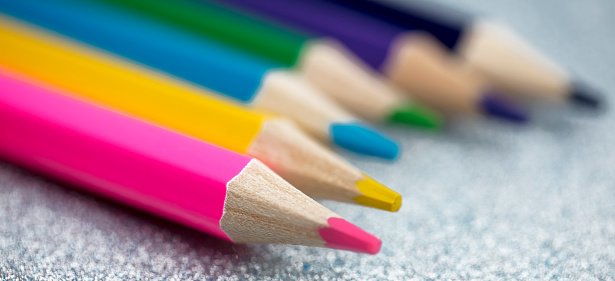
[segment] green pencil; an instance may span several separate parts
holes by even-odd
[[[208,38],[212,38],[297,69],[314,85],[322,90],[348,109],[369,120],[379,122],[385,121],[406,124],[426,128],[439,128],[443,119],[433,110],[412,100],[389,84],[363,64],[341,45],[329,40],[319,39],[266,21],[232,9],[205,2],[178,0],[92,0],[110,3],[133,10]]]

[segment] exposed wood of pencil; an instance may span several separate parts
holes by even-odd
[[[571,91],[570,77],[563,69],[530,46],[510,30],[485,22],[479,21],[473,25],[469,32],[464,33],[459,51],[467,62],[468,67],[487,77],[491,83],[505,91],[523,95],[527,97],[538,94],[548,99],[555,100],[564,100]]]
[[[387,73],[394,83],[398,84],[418,100],[440,110],[450,113],[475,113],[479,110],[477,106],[484,83],[477,76],[463,70],[446,56],[446,50],[429,35],[421,33],[415,33],[406,37],[400,38],[396,43],[393,51],[389,57],[385,68]]]
[[[265,122],[256,138],[253,142],[247,153],[261,160],[278,172],[281,176],[305,193],[312,197],[355,203],[354,198],[363,194],[356,186],[357,182],[365,179],[360,171],[326,148],[310,139],[304,134],[291,122],[281,119],[270,119]]]
[[[394,108],[408,101],[402,94],[380,79],[374,71],[370,70],[356,58],[352,57],[350,53],[343,53],[346,49],[333,43],[322,40],[312,43],[303,53],[300,66],[307,79],[354,112],[369,120],[380,121],[388,117]]]
[[[281,115],[288,116],[297,121],[300,126],[315,136],[324,141],[330,138],[329,132],[331,124],[337,122],[347,122],[357,120],[349,113],[340,107],[331,99],[310,84],[302,77],[297,74],[286,71],[272,71],[266,75],[265,79],[262,83],[259,95],[254,102],[255,106],[261,109]]]
[[[327,219],[339,216],[306,196],[278,177],[267,167],[257,161],[251,161],[241,173],[228,183],[227,196],[224,208],[224,213],[220,222],[221,228],[234,242],[243,243],[278,243],[324,247],[325,242],[318,233],[318,229],[328,227]]]

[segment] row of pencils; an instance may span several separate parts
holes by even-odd
[[[439,13],[420,1],[403,7],[365,0],[0,0],[0,155],[10,161],[104,196],[237,243],[282,243],[332,248],[374,254],[380,250],[381,241],[310,198],[333,200],[395,212],[401,207],[401,195],[382,185],[334,153],[325,145],[334,145],[362,154],[391,159],[398,157],[398,143],[367,124],[389,121],[421,128],[438,128],[449,116],[466,115],[493,117],[518,123],[527,121],[528,115],[519,105],[521,100],[543,100],[572,103],[598,109],[598,99],[560,67],[546,59],[510,31],[491,22]]]

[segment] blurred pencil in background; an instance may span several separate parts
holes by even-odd
[[[408,31],[421,30],[431,33],[444,44],[451,51],[463,58],[466,67],[487,77],[489,81],[503,90],[516,95],[554,101],[566,101],[592,108],[598,108],[600,103],[598,96],[584,84],[578,82],[563,68],[536,49],[513,31],[502,25],[486,19],[474,17],[429,1],[416,0],[407,2],[402,5],[390,1],[352,0],[327,0],[345,6],[378,19],[395,25]]]
[[[227,102],[208,97],[203,90],[93,50],[88,49],[5,17],[0,19],[0,64],[46,82],[69,90],[77,95],[143,118],[164,126],[243,154],[259,159],[309,196],[363,205],[390,211],[397,211],[401,205],[401,196],[372,179],[304,134],[290,122],[278,117],[268,116],[242,109]]]
[[[408,124],[420,127],[435,128],[440,127],[441,119],[437,113],[419,104],[389,85],[377,74],[369,69],[339,43],[312,37],[262,20],[240,12],[211,3],[186,0],[100,0],[127,8],[180,27],[202,36],[214,38],[255,54],[277,61],[287,67],[294,67],[300,70],[309,81],[355,113],[369,120],[380,122],[385,121]]]
[[[279,243],[323,247],[375,254],[380,250],[380,240],[348,222],[295,189],[259,161],[171,131],[64,96],[57,91],[28,83],[0,69],[0,118],[3,122],[0,132],[0,155],[26,167],[75,185],[83,189],[236,243]]]
[[[469,74],[448,60],[444,52],[437,50],[442,48],[436,40],[422,34],[408,34],[404,29],[378,20],[338,5],[319,0],[271,0],[267,1],[249,0],[226,0],[219,3],[231,4],[287,25],[323,36],[334,37],[342,42],[372,68],[385,74],[419,100],[433,107],[449,113],[469,113],[482,114],[517,122],[526,122],[527,114],[503,98],[476,75]]]
[[[364,124],[297,75],[281,68],[279,64],[275,64],[206,39],[157,22],[133,13],[98,3],[68,0],[51,0],[9,1],[1,0],[0,11],[4,12],[115,53],[138,62],[145,64],[194,83],[253,107],[288,116],[315,136],[323,140],[328,140],[342,147],[359,153],[392,159],[398,156],[398,147],[394,141],[369,126]]]

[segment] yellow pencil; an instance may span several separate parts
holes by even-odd
[[[119,59],[96,50],[90,49],[54,34],[45,32],[20,21],[6,17],[0,17],[0,64],[43,81],[72,91],[87,99],[97,102],[237,152],[249,155],[262,161],[309,196],[346,202],[392,211],[397,211],[401,205],[401,196],[375,181],[303,133],[291,122],[283,118],[269,116],[246,110],[226,102],[205,96],[202,89]]]

